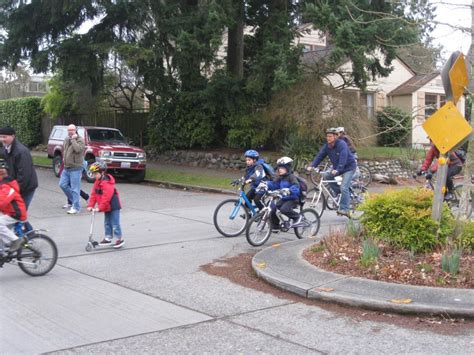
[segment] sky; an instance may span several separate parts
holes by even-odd
[[[471,27],[471,16],[470,5],[472,4],[472,0],[431,0],[437,6],[436,15],[436,23],[435,28],[431,35],[434,39],[434,43],[442,45],[444,47],[443,58],[447,59],[452,52],[459,50],[466,54],[469,48],[471,40],[470,32],[465,32],[455,29],[454,26],[470,29]]]

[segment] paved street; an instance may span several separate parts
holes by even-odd
[[[23,273],[17,266],[9,265],[0,270],[0,353],[81,352],[168,353],[280,353],[427,353],[462,354],[474,348],[474,330],[447,335],[370,320],[364,321],[314,305],[279,297],[235,284],[226,279],[204,273],[199,267],[212,261],[255,251],[243,237],[225,238],[218,234],[212,224],[212,215],[215,205],[228,196],[162,189],[150,186],[121,183],[117,185],[124,206],[121,217],[126,245],[122,250],[103,249],[86,253],[85,248],[89,231],[90,216],[85,210],[79,215],[69,217],[61,207],[66,201],[57,185],[58,181],[49,170],[38,170],[40,185],[31,208],[30,220],[35,227],[47,229],[58,245],[60,258],[54,270],[44,277],[33,278]],[[324,231],[332,224],[344,223],[345,219],[326,211],[323,217]],[[103,215],[96,218],[95,233],[97,239],[103,237]],[[273,243],[296,239],[293,234],[281,234],[273,238]],[[89,190],[92,185],[84,183],[83,187]]]

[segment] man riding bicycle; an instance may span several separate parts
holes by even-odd
[[[463,165],[462,161],[454,152],[450,152],[448,158],[447,162],[448,166],[448,170],[446,184],[447,191],[445,197],[446,200],[453,199],[453,194],[454,188],[453,177],[458,174],[459,174],[462,169]],[[436,172],[438,168],[438,163],[435,163],[431,168],[431,173],[427,172],[435,158],[439,158],[440,154],[439,150],[435,147],[430,138],[431,145],[430,149],[427,154],[426,158],[417,174],[420,176],[426,174],[428,178],[431,176],[427,174],[437,173]]]
[[[336,213],[350,217],[349,205],[350,199],[350,188],[352,180],[357,168],[357,164],[355,158],[345,141],[338,139],[338,132],[333,128],[331,128],[326,131],[326,139],[327,143],[323,146],[311,164],[307,169],[309,171],[319,165],[324,158],[329,157],[333,167],[331,171],[323,173],[323,180],[334,180],[329,184],[335,196],[341,192],[340,208]],[[335,180],[335,176],[342,176],[342,182],[340,188]]]

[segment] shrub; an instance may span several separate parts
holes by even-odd
[[[369,239],[365,239],[362,243],[362,254],[360,260],[360,264],[364,267],[368,267],[375,263],[377,260],[380,254],[380,250],[378,246],[376,245],[372,239],[368,238]]]
[[[442,256],[442,260],[441,264],[442,268],[443,271],[449,273],[453,276],[455,276],[459,271],[461,255],[461,250],[457,248],[452,249],[454,250],[449,251],[445,251]]]
[[[465,250],[474,250],[474,221],[460,221],[461,225],[456,228],[460,231],[454,239],[454,243],[459,247]]]
[[[360,219],[367,234],[375,240],[381,240],[395,246],[416,252],[427,251],[443,244],[448,236],[452,235],[454,228],[454,223],[447,205],[443,207],[441,224],[431,219],[431,211],[433,196],[433,192],[421,189],[404,189],[396,191],[391,191],[369,197],[359,208],[364,213]]]
[[[410,132],[411,132],[412,117],[408,114],[398,108],[388,106],[381,111],[377,113],[378,132],[381,133],[379,137],[379,145],[402,145],[406,142]]]
[[[43,114],[41,107],[41,98],[37,97],[28,97],[24,98],[14,99],[0,101],[0,127],[9,126],[13,127],[16,131],[18,139],[25,145],[30,147],[35,146],[41,143],[41,121]]]

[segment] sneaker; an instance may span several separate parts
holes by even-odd
[[[117,239],[113,246],[113,248],[121,248],[125,243],[126,242],[122,239],[118,239],[118,241]]]
[[[73,207],[72,207],[66,212],[69,214],[77,214],[80,212],[77,210]]]
[[[72,205],[67,203],[68,204],[66,204],[61,208],[65,209],[69,209],[73,206]]]
[[[303,216],[301,215],[299,215],[298,219],[293,221],[292,222],[290,227],[292,227],[296,225],[297,225],[302,222],[303,218]]]
[[[19,249],[21,248],[22,244],[22,238],[18,238],[12,242],[11,243],[9,247],[10,252],[15,252]]]
[[[111,245],[112,243],[112,241],[108,239],[105,239],[105,238],[98,244],[102,246]]]
[[[338,210],[337,213],[339,215],[345,216],[350,218],[351,216],[351,212],[348,210]]]

